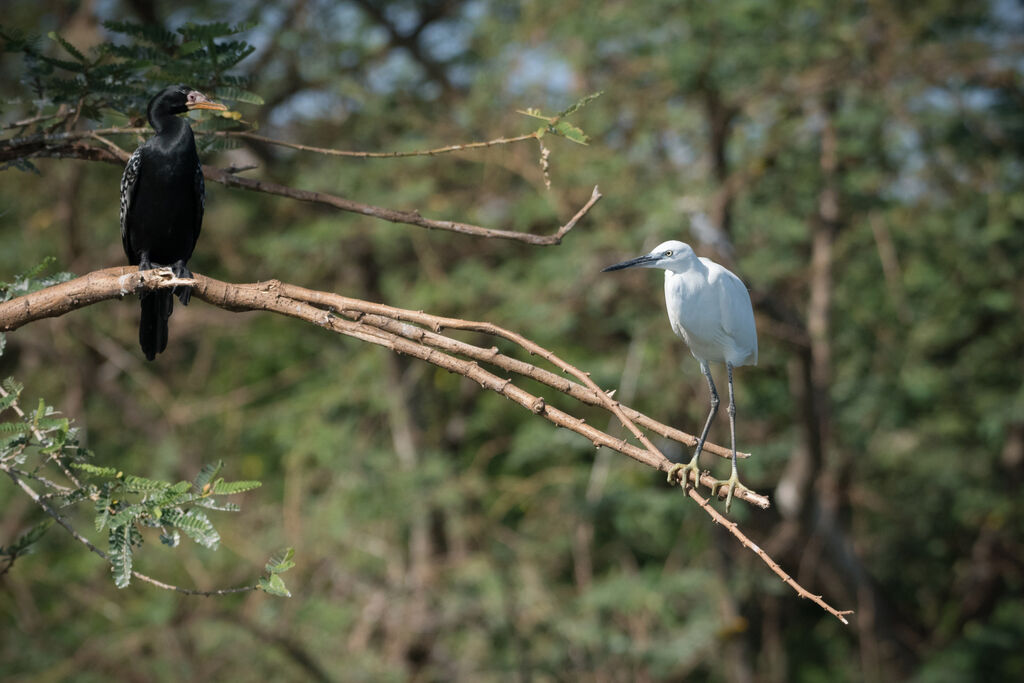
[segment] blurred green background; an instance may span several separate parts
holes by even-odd
[[[537,126],[516,109],[560,110],[595,90],[605,94],[574,115],[590,146],[549,137],[552,188],[546,189],[535,142],[452,155],[394,160],[331,159],[257,144],[203,155],[207,164],[258,163],[248,176],[490,227],[548,233],[569,218],[599,185],[606,198],[556,247],[454,236],[209,184],[204,230],[191,265],[196,272],[238,283],[269,278],[442,315],[490,321],[522,333],[584,369],[626,403],[689,432],[699,431],[708,406],[700,369],[665,321],[659,272],[599,273],[602,267],[678,238],[736,271],[752,290],[760,337],[760,365],[737,370],[738,446],[754,455],[740,466],[744,482],[774,499],[767,513],[736,503],[732,517],[807,588],[855,614],[847,627],[793,592],[657,473],[560,430],[461,377],[276,315],[228,313],[197,301],[173,315],[168,351],[148,364],[137,347],[138,303],[107,302],[10,333],[0,368],[76,420],[99,463],[154,477],[191,478],[204,463],[223,457],[226,477],[263,479],[264,487],[242,497],[242,513],[217,519],[224,543],[215,553],[188,543],[173,551],[148,538],[135,566],[156,578],[206,589],[249,583],[274,548],[295,546],[298,566],[286,576],[294,597],[190,598],[137,583],[118,591],[104,563],[57,528],[0,579],[0,669],[5,680],[423,680],[992,681],[1024,678],[1024,380],[1024,91],[1024,7],[1013,0],[894,2],[506,2],[498,0],[198,2],[15,2],[5,4],[3,26],[44,35],[52,29],[83,50],[112,37],[99,22],[123,18],[175,28],[187,21],[256,22],[242,37],[258,49],[238,66],[266,105],[238,107],[266,135],[312,145],[370,151],[411,150],[526,133]],[[117,225],[119,168],[109,164],[41,158],[38,175],[9,169],[0,176],[0,281],[51,256],[75,274],[124,263]],[[33,113],[19,53],[0,57],[4,125]],[[0,544],[8,543],[43,514],[7,479],[0,483]],[[708,456],[704,466],[725,477],[728,465]],[[711,437],[728,441],[724,410]],[[605,413],[583,411],[599,428],[609,426]],[[74,517],[88,535],[89,509]],[[657,441],[677,461],[686,453]]]

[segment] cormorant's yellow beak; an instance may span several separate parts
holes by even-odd
[[[228,106],[211,100],[201,93],[197,91],[191,91],[187,97],[186,107],[190,110],[197,109],[221,111],[228,111]]]

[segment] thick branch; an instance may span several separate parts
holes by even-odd
[[[302,319],[346,335],[416,357],[467,377],[561,426],[581,434],[597,446],[606,446],[666,473],[672,464],[636,427],[626,412],[640,413],[621,406],[592,382],[589,375],[560,359],[550,351],[519,335],[489,323],[434,316],[307,289],[274,281],[243,285],[230,284],[196,274],[193,295],[226,310],[267,310]],[[427,331],[420,328],[404,329],[401,335],[388,331],[386,321],[372,319],[367,322],[347,320],[339,316],[347,312],[380,316],[400,323],[413,322],[433,328],[431,340],[437,345],[442,337],[452,351],[460,348],[456,341],[441,336],[439,331],[446,328],[480,332],[508,339],[582,381],[574,393],[589,397],[588,403],[601,406],[613,413],[632,431],[645,448],[640,448],[609,435],[564,412],[546,404],[544,400],[481,368],[475,360],[464,360],[420,342]],[[27,323],[47,317],[55,317],[84,306],[146,289],[174,287],[189,281],[175,280],[168,268],[141,272],[128,266],[95,271],[79,278],[0,304],[0,331],[12,331]],[[538,368],[522,361],[504,368],[532,377],[551,379]],[[656,432],[689,445],[696,443],[693,436],[660,424]],[[763,509],[770,505],[766,497],[744,491],[740,498]],[[706,448],[720,456],[728,452],[723,447],[709,444]],[[560,388],[557,381],[549,381],[548,385],[573,396],[573,392]],[[705,473],[700,481],[709,487],[714,479]],[[474,355],[497,353],[478,348]]]
[[[0,331],[13,330],[33,320],[56,316],[104,299],[118,298],[136,290],[166,288],[186,283],[192,284],[195,297],[232,311],[266,310],[301,319],[332,331],[412,356],[469,378],[557,425],[581,434],[597,446],[605,446],[664,472],[672,465],[629,418],[627,411],[634,412],[612,399],[591,380],[588,374],[559,359],[555,354],[518,334],[488,323],[445,318],[340,297],[274,281],[242,285],[231,284],[196,275],[189,281],[175,280],[167,269],[139,273],[136,268],[124,267],[103,270],[0,304]],[[547,404],[544,399],[479,366],[476,356],[488,363],[503,357],[494,349],[484,349],[452,340],[439,333],[446,328],[477,331],[508,339],[576,377],[581,388],[564,392],[581,396],[586,392],[595,403],[616,415],[645,448],[640,448],[589,425],[585,421]],[[691,488],[688,493],[716,522],[721,523],[746,547],[750,548],[786,583],[846,623],[845,612],[836,611],[818,597],[805,590],[762,551]],[[494,364],[530,377],[544,376],[538,367],[513,365],[508,358]],[[760,507],[768,507],[767,498],[742,490],[737,497]],[[700,482],[710,488],[713,478],[702,472]],[[409,322],[427,325],[432,329],[414,328]],[[454,356],[465,351],[470,360]]]
[[[521,336],[489,323],[481,323],[437,316],[418,311],[411,311],[286,284],[280,282],[279,287],[289,297],[327,307],[337,313],[348,316],[448,351],[489,363],[540,382],[589,405],[605,406],[610,398],[603,392],[571,381],[554,373],[499,353],[495,346],[487,349],[442,336],[439,332],[445,328],[476,331],[504,338],[517,343],[531,353],[541,355],[564,371],[569,371],[569,365],[553,357],[549,352]],[[698,442],[697,437],[661,423],[629,407],[613,402],[619,405],[627,417],[660,435],[692,447]],[[723,458],[731,458],[731,449],[708,443],[703,450]],[[431,331],[402,325],[395,321],[408,321],[429,327]],[[737,452],[739,458],[748,458],[750,454]]]

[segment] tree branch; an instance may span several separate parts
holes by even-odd
[[[196,274],[193,280],[176,280],[168,268],[140,272],[134,266],[104,269],[0,304],[0,331],[10,331],[40,318],[53,317],[107,299],[119,298],[137,291],[192,284],[194,297],[230,311],[267,310],[303,320],[328,330],[409,355],[476,381],[483,387],[508,398],[554,424],[584,436],[597,447],[605,446],[665,473],[673,464],[650,442],[629,416],[638,413],[614,400],[585,373],[525,337],[492,324],[430,315],[307,289],[275,281],[239,285],[219,281]],[[586,424],[584,420],[547,404],[544,399],[481,367],[478,360],[527,377],[548,379],[546,384],[570,396],[601,407],[615,415],[643,446],[639,447]],[[496,348],[484,349],[441,335],[445,328],[480,332],[509,340],[579,380],[568,385],[552,380],[550,372],[500,354]],[[844,615],[801,587],[764,552],[708,504],[694,489],[688,489],[688,493],[717,523],[723,524],[744,546],[753,550],[779,577],[803,597],[810,598],[845,623]],[[695,438],[661,424],[655,431],[688,444]],[[759,507],[768,508],[768,499],[755,493],[742,491],[736,497]],[[699,481],[709,488],[714,479],[704,471]]]
[[[479,237],[516,241],[537,246],[550,246],[560,244],[562,239],[603,196],[595,185],[590,198],[572,218],[551,234],[541,235],[489,228],[460,222],[424,218],[417,210],[406,211],[365,204],[330,193],[304,190],[268,181],[250,179],[209,165],[203,165],[205,179],[228,186],[310,202],[395,223],[413,225],[430,230],[441,230]],[[47,135],[36,135],[0,141],[0,162],[43,157],[60,158],[73,158],[122,164],[126,162],[130,154],[103,136],[133,132],[136,130],[114,128]],[[469,143],[470,146],[488,146],[499,141],[481,143]],[[92,140],[104,146],[100,147],[84,143],[83,139]]]
[[[276,146],[330,156],[370,159],[401,158],[423,156],[434,156],[444,154],[485,148],[536,139],[538,136],[537,131],[509,138],[496,138],[492,140],[453,144],[431,149],[402,152],[369,152],[317,147],[270,138],[248,131],[218,131],[207,134],[217,137],[239,138]]]

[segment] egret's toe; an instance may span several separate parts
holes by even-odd
[[[752,492],[752,490],[740,483],[737,472],[734,471],[731,477],[726,480],[717,480],[712,484],[711,489],[712,497],[717,497],[722,486],[728,485],[728,489],[725,507],[727,514],[730,510],[734,493],[738,489],[745,491]]]
[[[695,488],[699,488],[700,473],[696,457],[686,464],[676,463],[670,469],[667,474],[667,481],[673,485],[681,485],[685,488],[691,485],[690,477],[690,473],[693,472],[693,480],[692,484]]]

